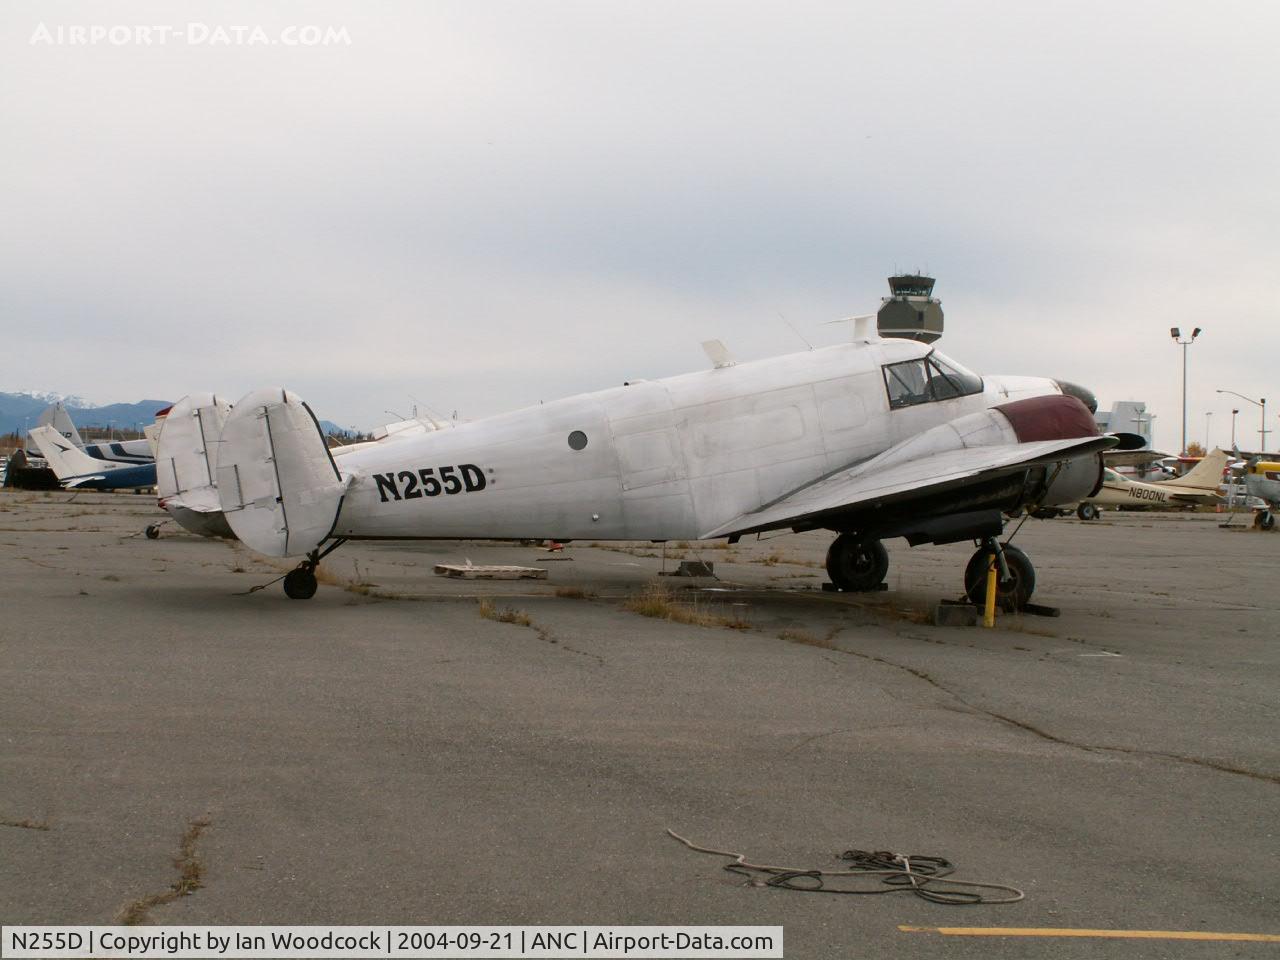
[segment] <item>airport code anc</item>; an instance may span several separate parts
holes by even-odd
[[[271,958],[404,958],[554,958],[574,956],[592,958],[783,958],[783,928],[779,926],[340,926],[175,926],[149,930],[128,926],[6,926],[0,939],[0,953],[5,958],[134,958],[184,960]]]

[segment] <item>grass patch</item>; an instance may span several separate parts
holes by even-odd
[[[784,629],[778,635],[779,639],[793,643],[825,649],[837,649],[834,639],[842,628],[837,626],[830,629],[825,635],[821,637],[803,630],[795,629]]]
[[[651,618],[666,620],[683,624],[744,630],[749,629],[751,625],[739,615],[726,616],[707,606],[701,606],[696,599],[688,602],[676,599],[662,585],[650,585],[639,595],[631,597],[622,604],[623,609]]]
[[[576,599],[593,599],[597,597],[596,592],[576,587],[556,587],[554,591],[555,596],[563,598]]]
[[[28,818],[20,820],[0,820],[0,826],[4,826],[25,829],[40,831],[49,831],[51,827],[50,823],[46,820],[37,821]]]
[[[508,607],[500,607],[488,598],[479,600],[478,609],[481,617],[498,622],[507,623],[512,623],[527,627],[533,627],[532,620],[527,613]]]

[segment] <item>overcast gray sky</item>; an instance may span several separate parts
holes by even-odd
[[[1280,5],[1271,2],[979,3],[644,3],[6,3],[0,11],[0,328],[0,389],[74,392],[104,403],[213,389],[234,399],[258,385],[287,384],[330,420],[368,428],[421,403],[472,418],[577,392],[704,367],[699,341],[718,336],[743,360],[803,348],[779,313],[817,344],[838,342],[849,330],[822,321],[875,310],[895,269],[931,270],[948,317],[942,349],[981,372],[1050,375],[1089,384],[1103,400],[1146,399],[1157,416],[1157,443],[1180,444],[1181,362],[1169,326],[1205,328],[1190,354],[1189,437],[1227,442],[1233,402],[1215,387],[1273,399],[1280,348],[1280,65]],[[257,26],[268,40],[305,25],[346,31],[350,44],[218,43],[215,30]],[[167,42],[70,43],[67,27],[167,26]],[[1257,409],[1239,401],[1241,429],[1257,430]]]

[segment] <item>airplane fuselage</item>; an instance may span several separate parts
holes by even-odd
[[[976,380],[969,394],[922,402],[890,384],[889,366],[925,357],[932,348],[912,341],[893,339],[854,343],[602,390],[351,452],[338,461],[342,474],[353,476],[331,535],[358,538],[481,538],[501,529],[509,537],[576,539],[693,539],[823,476],[868,459],[929,428],[1013,399],[1062,392],[1053,379],[1013,377]]]
[[[1137,508],[1172,506],[1185,508],[1200,504],[1210,504],[1219,502],[1223,499],[1219,493],[1199,487],[1182,485],[1174,481],[1150,483],[1128,479],[1110,470],[1105,470],[1102,485],[1096,494],[1085,501],[1099,506]]]

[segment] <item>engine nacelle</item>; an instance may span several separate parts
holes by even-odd
[[[1091,456],[1075,458],[1037,469],[1038,477],[1033,474],[1029,479],[1027,500],[1025,505],[1042,506],[1056,506],[1075,503],[1095,494],[1101,486],[1103,475],[1102,455],[1095,454]]]

